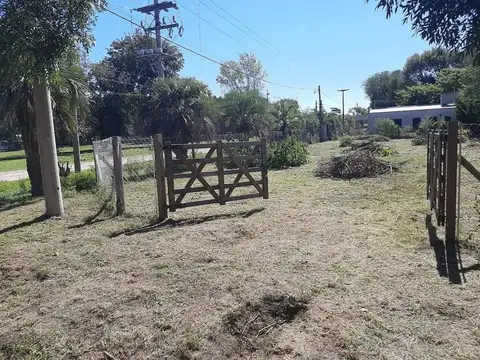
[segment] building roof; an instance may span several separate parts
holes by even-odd
[[[405,106],[393,107],[378,109],[372,109],[370,110],[370,114],[388,113],[395,112],[421,111],[431,110],[454,109],[455,109],[455,105],[453,105],[443,106],[438,104],[436,105],[431,105],[409,106]]]

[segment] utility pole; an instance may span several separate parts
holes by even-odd
[[[142,49],[137,51],[137,55],[150,57],[151,56],[156,57],[156,63],[154,68],[160,78],[165,78],[165,71],[163,61],[162,39],[161,30],[168,29],[169,31],[169,36],[172,37],[174,28],[179,28],[178,32],[181,37],[183,34],[183,26],[180,27],[173,16],[173,23],[167,24],[164,18],[162,23],[160,17],[162,11],[168,12],[170,8],[178,10],[178,5],[171,1],[165,1],[159,2],[159,0],[154,0],[153,4],[134,9],[136,11],[154,16],[154,27],[144,28],[145,32],[155,31],[156,49]]]
[[[327,125],[324,121],[323,116],[323,105],[321,95],[321,87],[319,84],[318,89],[318,110],[319,126],[320,132],[319,134],[320,142],[324,142],[327,141]]]
[[[267,106],[269,103],[269,96],[270,94],[268,90],[267,89],[266,96]]]
[[[350,90],[349,89],[344,89],[346,88],[342,89],[337,90],[341,92],[342,92],[342,133],[343,133],[345,126],[345,110],[344,106],[345,102],[345,92]]]

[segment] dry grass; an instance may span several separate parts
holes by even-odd
[[[0,240],[0,359],[100,359],[105,351],[120,359],[217,359],[230,358],[275,359],[477,359],[480,352],[479,272],[467,272],[467,285],[453,286],[437,275],[435,257],[428,241],[424,223],[426,208],[425,193],[424,147],[411,147],[408,140],[390,142],[399,155],[393,159],[399,163],[406,161],[395,174],[374,178],[346,181],[315,178],[313,169],[320,158],[327,159],[338,150],[338,143],[312,145],[310,163],[300,168],[269,172],[271,200],[252,200],[221,206],[208,206],[177,211],[165,226],[148,226],[148,217],[138,215],[122,218],[99,217],[84,223],[99,207],[98,199],[90,194],[66,199],[68,215],[64,220],[41,221],[42,203],[37,203],[1,212]],[[250,323],[260,305],[273,296],[299,299],[307,307],[291,319],[262,330],[274,318],[266,311]],[[234,324],[248,335],[247,341],[228,329],[225,320],[231,319],[236,316]],[[464,266],[476,264],[472,256],[463,253]],[[253,342],[253,347],[245,346],[245,341]]]

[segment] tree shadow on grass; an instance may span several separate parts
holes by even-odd
[[[6,234],[6,233],[26,227],[30,226],[37,223],[41,222],[49,218],[45,215],[41,215],[41,216],[35,218],[31,220],[22,222],[2,229],[0,229],[0,235]]]
[[[69,229],[74,229],[81,228],[98,223],[103,222],[112,218],[114,217],[112,216],[102,219],[98,219],[99,216],[106,211],[109,206],[111,202],[112,198],[111,197],[108,199],[106,199],[98,211],[94,214],[86,218],[84,222],[80,224],[69,226]]]
[[[110,238],[114,238],[123,235],[130,236],[143,233],[146,233],[159,230],[166,227],[180,227],[196,225],[211,221],[228,219],[235,218],[248,218],[252,216],[265,210],[264,206],[252,210],[232,213],[224,214],[212,215],[188,219],[184,219],[178,220],[168,219],[160,223],[156,222],[143,226],[131,229],[122,230],[109,235]]]
[[[5,201],[7,200],[0,201],[0,213],[6,211],[14,209],[23,206],[29,205],[35,203],[40,200],[42,199],[40,198],[34,198],[30,196],[32,195],[27,195],[24,197],[15,199],[10,201],[11,200]]]

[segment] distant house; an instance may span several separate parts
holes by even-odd
[[[422,120],[426,118],[440,119],[441,118],[447,120],[455,119],[455,114],[456,110],[455,101],[457,97],[457,92],[453,93],[446,93],[441,95],[441,103],[437,105],[429,105],[407,106],[392,107],[379,109],[372,109],[368,115],[368,125],[369,131],[374,132],[376,128],[376,122],[380,119],[392,119],[397,124],[402,127],[410,127],[416,129]],[[359,120],[364,120],[364,116],[362,119],[356,119]]]

